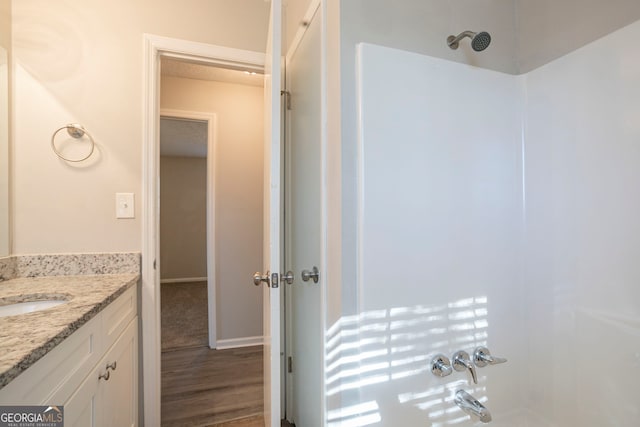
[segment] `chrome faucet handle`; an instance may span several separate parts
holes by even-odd
[[[459,351],[453,354],[452,361],[453,361],[452,365],[455,370],[459,372],[468,371],[474,384],[477,384],[477,377],[475,367],[471,361],[470,357],[468,353],[464,351]]]
[[[445,377],[451,374],[453,370],[451,366],[450,361],[447,357],[442,354],[436,354],[431,361],[431,372],[436,376],[441,377]]]
[[[474,350],[473,358],[475,365],[479,367],[484,367],[488,365],[492,365],[499,364],[507,362],[507,359],[503,358],[495,357],[491,355],[489,349],[485,347],[479,347]]]

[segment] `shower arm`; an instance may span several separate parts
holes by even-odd
[[[451,47],[458,44],[460,40],[461,40],[466,37],[473,38],[477,33],[470,31],[465,31],[456,36],[450,36],[447,40],[448,46]]]

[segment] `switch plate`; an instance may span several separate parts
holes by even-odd
[[[134,199],[134,193],[116,193],[116,218],[135,218]]]

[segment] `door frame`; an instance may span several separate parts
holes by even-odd
[[[142,188],[142,253],[141,274],[142,278],[141,295],[142,341],[143,407],[144,425],[157,426],[161,424],[161,357],[160,334],[160,277],[156,262],[159,258],[159,128],[160,106],[160,58],[164,57],[211,65],[250,71],[263,72],[265,63],[265,53],[244,50],[148,34],[144,34],[143,103],[143,165]]]
[[[216,143],[217,135],[217,114],[208,112],[198,112],[185,110],[160,108],[160,116],[174,118],[203,121],[207,123],[206,191],[206,242],[207,284],[208,328],[208,344],[211,349],[217,349],[216,308],[216,274],[215,253],[216,249],[215,240],[215,164],[217,156],[217,147]]]

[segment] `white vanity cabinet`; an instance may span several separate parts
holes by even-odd
[[[81,384],[64,404],[65,416],[65,426],[90,427],[99,426],[132,427],[137,425],[137,410],[136,393],[137,371],[137,323],[132,321],[124,332],[87,378]]]
[[[0,390],[0,404],[49,405],[64,405],[65,426],[89,427],[94,426],[135,427],[138,423],[138,325],[136,288],[132,287],[28,369],[6,386]]]

